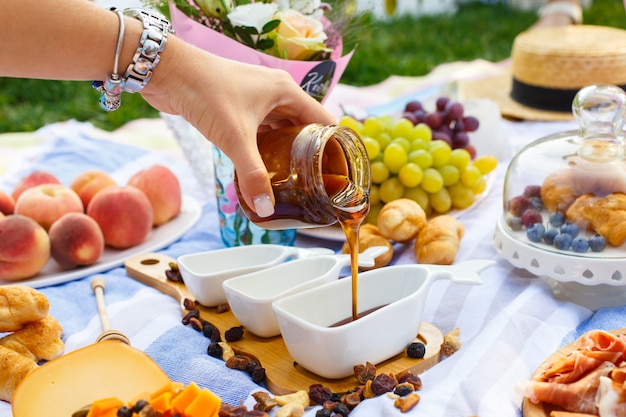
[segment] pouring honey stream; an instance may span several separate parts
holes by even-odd
[[[259,226],[268,229],[308,228],[340,224],[344,232],[349,246],[352,284],[352,320],[358,319],[358,279],[359,229],[369,211],[370,167],[366,149],[360,137],[352,130],[344,126],[312,124],[303,126],[294,126],[260,133],[257,139],[259,151],[268,171],[275,199],[275,213],[269,217],[261,218],[246,205],[240,194],[236,175],[235,184],[241,207],[248,218]]]

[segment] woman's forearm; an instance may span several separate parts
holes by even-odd
[[[86,0],[1,0],[0,5],[0,39],[4,40],[0,45],[0,76],[31,78],[73,80],[103,80],[112,72],[119,30],[119,21],[117,15]],[[125,22],[125,34],[123,47],[120,56],[119,68],[122,73],[131,61],[132,56],[139,44],[139,38],[143,28],[138,20],[126,17]]]

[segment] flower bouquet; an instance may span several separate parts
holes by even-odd
[[[202,49],[220,56],[238,61],[287,71],[306,92],[322,103],[339,80],[349,62],[354,51],[344,55],[342,33],[346,20],[338,19],[333,22],[327,17],[331,6],[316,0],[168,0],[172,23],[178,37]],[[239,207],[233,187],[234,171],[232,163],[220,149],[212,148],[218,209],[222,241],[228,246],[263,243],[290,245],[295,241],[296,230],[265,230],[249,221]],[[205,140],[198,146],[208,146]]]
[[[236,0],[175,0],[170,0],[170,12],[173,26],[178,37],[216,55],[243,62],[286,70],[306,92],[321,102],[338,82],[350,60],[354,50],[343,56],[342,22],[333,23],[324,16],[330,7],[319,0],[268,0],[262,1]]]

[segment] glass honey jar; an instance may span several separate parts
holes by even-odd
[[[246,205],[240,194],[236,176],[235,185],[240,204],[245,214],[252,222],[267,230],[307,228],[332,225],[338,222],[343,225],[352,222],[360,223],[369,211],[370,175],[370,164],[365,147],[360,137],[351,129],[343,126],[335,125],[309,124],[284,128],[258,133],[258,147],[262,158],[269,173],[275,199],[275,213],[269,217],[261,218]]]

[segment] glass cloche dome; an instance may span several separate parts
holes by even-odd
[[[575,97],[572,107],[579,129],[555,134],[536,140],[525,147],[512,159],[506,174],[503,192],[503,208],[494,237],[494,246],[499,254],[515,266],[524,269],[546,280],[557,298],[567,299],[592,309],[609,306],[626,304],[626,145],[622,128],[626,111],[626,95],[622,89],[612,85],[600,84],[582,88]]]

